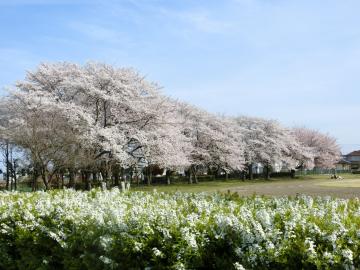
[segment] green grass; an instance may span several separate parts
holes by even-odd
[[[243,181],[243,180],[236,179],[226,180],[202,181],[196,184],[180,183],[173,183],[169,185],[160,184],[156,185],[144,186],[137,186],[133,185],[131,190],[140,191],[151,191],[156,190],[160,192],[174,192],[178,191],[185,192],[209,192],[226,191],[235,188],[251,185],[255,185],[263,183],[269,183],[273,182],[280,183],[287,183],[290,181],[295,180],[290,178],[272,178],[274,179],[266,180],[262,179],[248,180]],[[313,177],[301,177],[296,180],[306,180],[313,179]]]
[[[206,181],[200,182],[196,184],[180,183],[175,183],[168,185],[160,185],[140,186],[138,187],[133,185],[131,190],[142,191],[151,191],[156,190],[162,192],[174,192],[178,191],[187,192],[212,192],[224,190],[244,185],[250,183],[250,181],[234,180],[228,180],[226,181],[220,180],[218,181]],[[259,180],[255,182],[260,182]]]
[[[160,192],[168,192],[168,193],[180,191],[181,192],[206,192],[210,193],[215,192],[225,192],[229,191],[233,192],[242,191],[242,192],[250,195],[254,193],[260,193],[264,192],[269,193],[272,189],[275,193],[280,187],[285,195],[292,191],[289,186],[299,185],[307,187],[306,191],[308,190],[313,191],[314,189],[318,190],[333,189],[344,187],[356,188],[360,188],[360,175],[352,174],[341,174],[344,180],[336,180],[330,179],[330,175],[308,175],[298,176],[294,179],[290,178],[272,178],[268,180],[261,179],[251,180],[230,179],[226,181],[224,180],[207,180],[201,181],[197,184],[189,184],[185,182],[174,182],[169,185],[163,184],[142,185],[138,186],[133,183],[130,190],[137,191],[151,191],[156,190]],[[25,192],[31,191],[30,187],[24,183],[18,183],[18,191]]]
[[[235,188],[248,187],[254,185],[270,184],[271,183],[281,185],[291,184],[295,181],[313,182],[317,182],[313,184],[326,186],[329,182],[330,187],[335,180],[330,180],[330,175],[307,175],[305,176],[298,176],[294,179],[290,178],[272,178],[269,180],[260,179],[250,180],[245,180],[245,181],[238,179],[224,180],[202,181],[196,184],[190,184],[182,182],[180,183],[173,183],[169,185],[161,184],[155,184],[148,186],[141,185],[141,186],[132,185],[131,190],[138,191],[151,191],[156,190],[160,192],[174,192],[178,191],[185,192],[226,192]],[[341,176],[348,181],[348,179],[354,179],[354,183],[359,183],[359,186],[355,186],[360,188],[360,180],[355,180],[360,177],[352,174],[342,174]]]
[[[335,180],[318,183],[317,185],[321,186],[332,187],[351,187],[360,188],[360,179],[344,179],[342,180]]]

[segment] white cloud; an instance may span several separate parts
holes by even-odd
[[[205,12],[188,12],[180,14],[179,13],[179,18],[196,29],[197,30],[201,32],[212,33],[222,33],[227,32],[232,29],[232,25],[233,26],[230,22],[218,20],[212,18]]]
[[[127,35],[113,28],[107,27],[101,25],[89,23],[77,22],[73,22],[69,24],[70,28],[82,34],[91,39],[98,41],[102,41],[110,43],[114,43],[118,44],[119,43],[123,44],[130,45],[131,43]]]
[[[234,25],[232,22],[220,19],[216,19],[208,10],[197,10],[177,11],[169,9],[163,8],[159,8],[158,12],[166,17],[174,19],[185,25],[189,30],[194,30],[199,32],[216,34],[217,33],[224,33],[232,31],[234,29]]]
[[[51,5],[68,4],[72,4],[87,3],[90,1],[82,0],[0,0],[0,6],[9,6],[28,5]]]
[[[0,2],[0,6],[7,6],[24,5],[34,5],[43,4],[47,1],[43,0],[12,0],[14,1],[6,0],[1,0]]]

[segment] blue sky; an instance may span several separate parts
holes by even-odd
[[[164,87],[163,92],[175,98],[187,101],[213,112],[231,115],[249,115],[275,119],[289,126],[302,125],[317,129],[335,136],[346,152],[360,147],[360,15],[360,1],[354,0],[335,1],[283,0],[117,0],[0,0],[0,87],[10,86],[17,80],[23,78],[26,70],[32,70],[39,62],[54,61],[69,61],[81,63],[91,60],[102,61],[119,66],[132,66]]]

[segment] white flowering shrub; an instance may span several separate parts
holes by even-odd
[[[109,191],[93,190],[89,192],[81,192],[69,190],[29,193],[0,193],[0,269],[7,269],[360,269],[360,201],[356,199],[349,200],[300,196],[293,198],[266,198],[262,197],[240,198],[235,195],[174,193],[176,194],[134,192],[122,193],[117,189]]]

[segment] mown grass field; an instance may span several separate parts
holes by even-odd
[[[297,194],[304,194],[312,196],[327,196],[345,198],[360,197],[360,176],[353,174],[342,174],[343,180],[338,180],[330,179],[330,175],[320,175],[302,176],[295,179],[287,178],[276,178],[269,180],[246,180],[244,181],[236,179],[225,181],[209,181],[199,182],[198,184],[176,183],[169,185],[133,186],[131,190],[142,191],[151,191],[155,190],[163,192],[174,192],[178,191],[185,192],[236,192],[240,195],[247,196],[257,194],[257,195],[278,196],[293,196]]]
[[[164,184],[140,185],[132,184],[131,191],[143,191],[150,192],[155,190],[161,192],[168,192],[170,193],[179,191],[182,192],[206,192],[210,193],[217,192],[226,193],[231,192],[235,192],[242,196],[262,195],[271,196],[294,196],[298,194],[303,194],[313,196],[328,196],[340,198],[347,198],[360,197],[360,175],[356,174],[342,174],[343,180],[338,180],[330,179],[330,175],[315,175],[299,176],[294,179],[288,178],[273,178],[269,180],[260,179],[252,180],[229,179],[228,181],[223,180],[201,181],[196,184],[189,184],[186,182],[174,182],[169,185]],[[23,192],[30,192],[31,188],[23,183],[18,184],[18,191]]]

